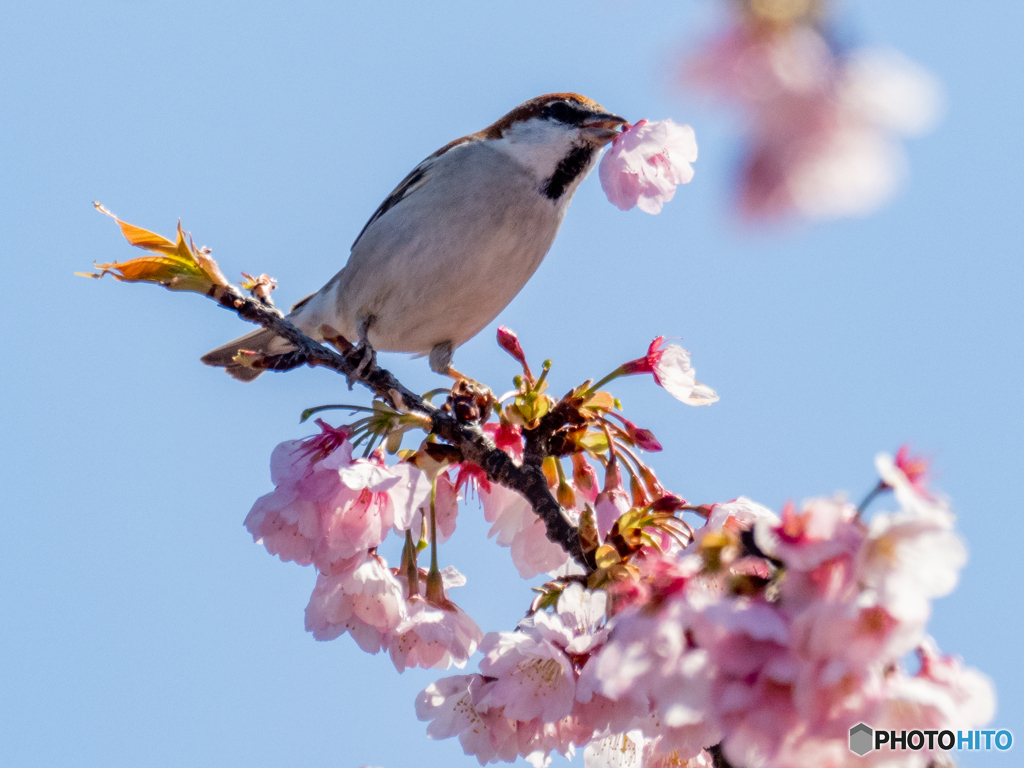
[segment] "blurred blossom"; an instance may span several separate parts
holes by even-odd
[[[866,49],[838,52],[807,18],[790,23],[766,23],[756,15],[739,15],[732,29],[706,43],[687,65],[686,78],[690,84],[712,96],[736,104],[747,117],[748,143],[743,162],[738,197],[741,213],[753,218],[770,218],[796,214],[816,219],[864,215],[876,209],[894,193],[905,173],[906,159],[898,138],[921,134],[933,125],[940,111],[941,87],[930,73],[894,51]]]

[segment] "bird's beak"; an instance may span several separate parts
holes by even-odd
[[[583,134],[599,145],[603,145],[611,141],[620,133],[619,128],[629,124],[627,120],[610,113],[599,113],[586,118],[580,124]]]

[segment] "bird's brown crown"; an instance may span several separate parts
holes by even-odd
[[[560,104],[566,105],[565,121],[569,122],[575,112],[581,120],[585,116],[605,112],[604,108],[596,102],[582,95],[570,92],[548,94],[536,97],[518,106],[491,125],[478,133],[480,137],[490,139],[501,138],[509,127],[515,123],[542,116],[554,106]]]

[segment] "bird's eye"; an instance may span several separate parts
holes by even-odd
[[[580,117],[579,112],[566,102],[560,101],[551,104],[545,109],[546,116],[557,121],[571,124],[577,122]]]

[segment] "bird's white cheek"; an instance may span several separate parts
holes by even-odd
[[[572,149],[577,138],[576,132],[568,130],[544,120],[532,120],[511,126],[501,139],[490,140],[493,147],[504,153],[516,162],[530,170],[537,180],[544,180],[550,178],[562,160]]]

